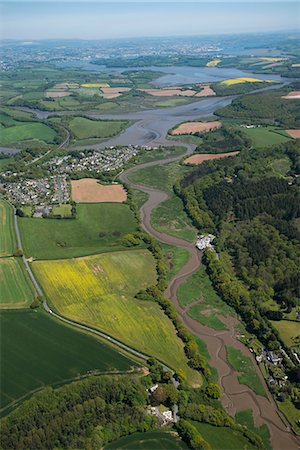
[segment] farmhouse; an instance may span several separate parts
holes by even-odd
[[[215,239],[215,236],[211,234],[207,234],[209,235],[198,235],[196,243],[196,247],[200,250],[203,250],[207,248],[213,249],[212,241]]]

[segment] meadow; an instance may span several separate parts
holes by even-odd
[[[131,211],[128,205],[117,203],[97,203],[93,204],[78,204],[76,219],[50,219],[28,218],[18,218],[24,252],[27,256],[31,256],[38,259],[46,259],[69,258],[123,249],[122,236],[125,234],[136,230],[137,224]]]
[[[248,129],[243,129],[243,131],[252,141],[252,147],[262,147],[274,145],[278,145],[285,142],[289,141],[291,139],[284,130],[275,127],[269,126],[268,127],[264,127]]]
[[[261,425],[259,428],[255,426],[252,409],[248,409],[246,410],[242,410],[238,412],[237,412],[235,417],[236,421],[242,425],[246,426],[248,429],[254,432],[260,436],[263,441],[264,446],[264,450],[270,450],[272,449],[270,439],[270,434],[268,426],[265,424]]]
[[[56,133],[52,128],[42,123],[36,123],[32,122],[24,123],[20,122],[20,124],[1,129],[0,140],[0,145],[8,145],[14,143],[18,143],[21,141],[32,140],[34,139],[43,141],[47,143],[53,143]]]
[[[206,272],[203,265],[196,273],[191,276],[179,287],[177,295],[180,304],[182,308],[188,308],[190,304],[194,304],[188,310],[188,315],[203,324],[217,330],[226,330],[227,328],[225,324],[219,319],[218,315],[227,317],[233,315],[234,311],[218,296],[213,287],[209,277]]]
[[[230,346],[226,346],[227,357],[228,361],[233,368],[238,371],[240,375],[238,377],[239,382],[246,385],[256,393],[257,395],[266,396],[265,388],[264,388],[260,379],[256,371],[252,361],[250,357],[245,356],[241,351],[235,348]]]
[[[3,409],[35,390],[47,385],[60,385],[67,381],[91,372],[129,371],[135,363],[100,340],[67,326],[61,324],[42,311],[0,311],[1,331],[1,344],[3,349],[0,373],[1,392],[0,397],[1,404],[0,415],[4,413]]]
[[[271,322],[274,327],[279,333],[281,338],[287,347],[299,347],[300,343],[300,326],[298,321],[281,320],[279,321],[271,321]]]
[[[105,446],[103,450],[122,450],[120,449],[129,450],[173,450],[183,450],[188,449],[187,445],[177,436],[174,433],[161,431],[149,431],[147,432],[141,432],[126,436]]]
[[[151,220],[153,227],[158,230],[187,240],[193,242],[196,238],[196,232],[184,210],[183,204],[180,198],[176,196],[173,190],[173,185],[187,173],[190,169],[176,162],[174,163],[154,166],[142,169],[130,175],[130,180],[133,182],[139,183],[166,191],[169,195],[170,198],[153,210]]]
[[[216,427],[209,424],[201,423],[197,422],[193,422],[193,424],[197,429],[205,440],[210,444],[213,450],[253,450],[257,447],[252,446],[247,438],[243,436],[243,434],[238,431],[231,429],[227,427]]]
[[[15,251],[16,247],[16,239],[15,239],[13,210],[11,206],[6,202],[0,198],[0,257],[5,256],[11,255]]]
[[[32,303],[35,297],[34,289],[25,271],[21,258],[10,258],[0,258],[0,282],[1,286],[0,293],[0,308],[26,308]]]
[[[128,121],[114,120],[110,121],[92,120],[82,117],[73,117],[69,123],[69,127],[71,131],[75,138],[80,140],[94,138],[98,138],[103,139],[114,136],[120,133],[129,123]]]
[[[52,308],[64,316],[103,331],[132,347],[148,355],[154,356],[175,369],[181,368],[189,375],[192,382],[200,381],[198,374],[187,367],[187,362],[183,350],[183,344],[177,336],[174,327],[157,303],[135,299],[135,294],[140,290],[155,283],[156,277],[155,260],[148,250],[139,249],[105,254],[69,260],[43,261],[35,261],[32,265],[34,271]]]

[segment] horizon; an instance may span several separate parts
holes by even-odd
[[[247,1],[189,2],[172,1],[172,9],[169,1],[162,2],[155,0],[151,2],[139,1],[113,1],[109,3],[100,1],[73,1],[67,0],[60,2],[53,0],[42,1],[14,0],[0,3],[2,20],[0,40],[56,40],[70,39],[87,40],[179,37],[191,37],[215,35],[244,34],[267,32],[293,32],[299,29],[299,4],[295,1],[283,2],[279,0],[268,0],[261,3],[257,0]]]

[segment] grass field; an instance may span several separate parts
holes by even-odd
[[[16,143],[22,141],[36,139],[47,142],[48,143],[52,143],[57,133],[50,127],[44,124],[40,123],[20,123],[20,125],[10,127],[1,129],[0,140],[0,145],[7,145],[12,143]]]
[[[262,425],[258,428],[255,426],[253,417],[253,413],[252,409],[247,409],[249,410],[243,410],[236,413],[236,418],[235,416],[236,421],[242,425],[246,425],[249,430],[253,431],[259,435],[262,439],[263,440],[264,450],[270,450],[272,449],[270,441],[270,433],[267,425],[266,424]]]
[[[192,241],[196,239],[196,232],[193,228],[190,220],[186,214],[183,207],[182,201],[177,197],[173,191],[173,186],[186,172],[192,170],[177,163],[178,162],[169,164],[153,166],[148,168],[142,169],[130,175],[130,179],[134,182],[140,183],[160,189],[161,189],[169,193],[170,198],[155,209],[152,213],[151,221],[154,228],[165,233],[183,238],[189,241]]]
[[[203,265],[197,272],[187,279],[188,280],[179,287],[177,295],[180,304],[183,308],[194,302],[194,304],[188,311],[188,315],[201,323],[217,330],[225,330],[226,328],[225,324],[218,318],[218,315],[225,316],[230,316],[234,314],[234,311],[217,295],[207,274]]]
[[[187,445],[174,433],[169,432],[157,431],[149,431],[143,433],[141,432],[130,435],[113,442],[104,447],[104,450],[119,450],[123,449],[132,450],[183,450],[188,449]]]
[[[276,145],[289,141],[291,139],[284,130],[269,126],[268,127],[264,127],[248,129],[243,129],[243,131],[252,141],[252,147],[263,147],[267,146]]]
[[[11,206],[5,201],[0,199],[0,257],[10,255],[13,253],[16,248],[16,239],[15,239],[13,210]]]
[[[5,407],[14,401],[36,389],[49,384],[61,384],[66,381],[95,370],[105,372],[114,370],[121,371],[126,371],[136,364],[100,340],[61,324],[41,311],[0,311],[2,356],[1,370],[1,408]]]
[[[113,121],[107,121],[91,120],[86,118],[80,117],[75,117],[69,122],[69,127],[74,136],[79,139],[98,138],[106,138],[111,137],[118,134],[128,125],[128,121],[115,120]]]
[[[154,106],[157,107],[171,107],[187,104],[189,101],[185,99],[181,99],[175,98],[173,99],[165,100],[154,103]]]
[[[197,429],[205,440],[210,444],[213,450],[253,450],[257,447],[252,446],[247,438],[244,437],[242,433],[231,429],[227,427],[215,427],[209,424],[201,423],[197,422],[193,422],[193,424]]]
[[[132,213],[127,204],[111,203],[98,203],[94,204],[77,204],[77,216],[75,220],[51,219],[19,218],[19,223],[23,246],[26,255],[39,259],[47,259],[68,258],[93,254],[101,252],[119,250],[123,248],[122,241],[122,235],[129,232],[136,230],[137,225]]]
[[[161,244],[163,250],[164,256],[168,266],[167,280],[169,283],[174,276],[184,265],[188,261],[189,257],[189,253],[186,249],[165,244]]]
[[[55,215],[60,215],[63,217],[70,217],[71,215],[71,205],[69,204],[63,204],[65,205],[58,206],[54,206],[53,211],[52,209],[52,214]]]
[[[279,321],[271,321],[272,325],[276,328],[279,333],[281,338],[287,347],[294,347],[298,346],[299,348],[300,334],[300,327],[299,322],[295,321],[283,320]],[[298,336],[298,341],[297,339]]]
[[[242,354],[240,350],[230,346],[226,346],[227,357],[228,361],[232,367],[240,373],[238,377],[239,382],[246,385],[256,393],[257,395],[266,396],[266,393],[261,381],[250,358]]]
[[[282,411],[291,424],[294,430],[299,434],[300,434],[300,428],[299,424],[300,418],[300,413],[299,409],[297,409],[291,401],[292,400],[288,399],[283,402],[276,402],[278,407],[280,411]]]
[[[0,258],[0,282],[1,286],[0,293],[0,308],[21,308],[28,307],[33,301],[35,297],[34,289],[25,271],[21,258]]]
[[[199,380],[197,373],[188,369],[183,351],[183,344],[179,339],[171,322],[155,302],[138,300],[133,297],[140,290],[154,283],[156,279],[155,261],[150,253],[146,250],[141,249],[110,253],[90,257],[68,260],[44,261],[33,262],[33,268],[52,307],[61,314],[67,317],[94,327],[147,354],[152,355],[165,362],[175,369],[180,367],[188,374]]]

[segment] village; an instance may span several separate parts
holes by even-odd
[[[43,164],[43,167],[52,173],[69,174],[76,172],[88,171],[97,173],[108,172],[120,169],[125,165],[143,149],[149,150],[149,148],[129,145],[129,146],[114,146],[101,150],[89,150],[74,152],[70,155],[55,157]]]

